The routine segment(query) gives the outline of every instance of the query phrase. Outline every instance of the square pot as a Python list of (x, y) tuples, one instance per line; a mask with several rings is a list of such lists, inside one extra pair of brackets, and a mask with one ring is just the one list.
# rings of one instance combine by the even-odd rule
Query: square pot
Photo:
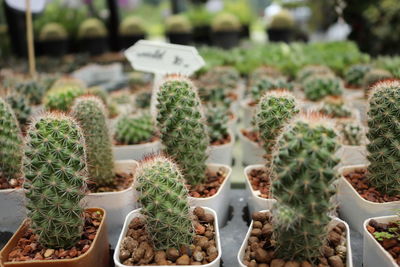
[(207, 162), (210, 163), (214, 163), (226, 165), (231, 166), (232, 164), (232, 153), (235, 142), (235, 137), (231, 130), (229, 130), (230, 140), (231, 138), (230, 142), (222, 145), (213, 145), (209, 146), (209, 156)]
[(114, 158), (117, 160), (135, 160), (139, 161), (143, 159), (146, 155), (158, 153), (161, 149), (161, 143), (158, 139), (154, 141), (149, 143), (133, 145), (115, 145), (113, 146), (113, 150)]
[(25, 198), (24, 190), (21, 188), (17, 189), (8, 189), (0, 190), (0, 231), (4, 231), (15, 232), (19, 226), (26, 217)]
[(239, 129), (238, 134), (238, 136), (242, 146), (242, 155), (246, 155), (243, 157), (243, 161), (242, 163), (247, 166), (247, 165), (256, 164), (264, 164), (265, 162), (264, 156), (265, 152), (263, 148), (257, 143), (252, 141), (245, 136), (243, 134)]

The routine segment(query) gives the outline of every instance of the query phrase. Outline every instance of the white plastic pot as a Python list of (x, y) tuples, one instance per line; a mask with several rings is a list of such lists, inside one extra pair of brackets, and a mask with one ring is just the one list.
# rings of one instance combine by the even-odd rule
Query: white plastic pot
[(339, 203), (340, 217), (344, 219), (347, 223), (348, 222), (351, 228), (356, 230), (360, 233), (364, 232), (363, 231), (363, 224), (366, 219), (374, 217), (382, 216), (391, 215), (396, 212), (396, 210), (400, 209), (400, 201), (389, 202), (383, 203), (377, 203), (366, 200), (362, 198), (349, 182), (343, 176), (354, 171), (367, 168), (367, 165), (355, 165), (353, 166), (343, 167), (339, 169), (339, 173), (341, 174), (341, 178), (339, 180), (338, 192), (337, 197)]
[(251, 101), (251, 99), (245, 99), (241, 101), (240, 102), (240, 106), (242, 111), (242, 115), (243, 127), (246, 128), (251, 127), (251, 123), (253, 119), (255, 113), (256, 107), (254, 106), (250, 106), (249, 104)]
[[(119, 256), (120, 247), (122, 241), (126, 235), (129, 228), (130, 223), (134, 218), (142, 216), (140, 213), (140, 209), (136, 209), (131, 212), (127, 215), (121, 232), (113, 255), (114, 263), (116, 267), (127, 267), (127, 265), (123, 265), (120, 261)], [(220, 267), (220, 261), (222, 252), (220, 238), (217, 215), (215, 211), (209, 208), (204, 207), (205, 213), (214, 215), (214, 220), (215, 238), (217, 246), (218, 252), (218, 256), (213, 262), (200, 266), (207, 267)], [(181, 265), (184, 267), (190, 267), (193, 265)], [(159, 265), (159, 267), (170, 267), (165, 265)], [(150, 266), (148, 265), (141, 265), (144, 266)], [(153, 266), (155, 265), (150, 265)]]
[(363, 267), (397, 267), (397, 264), (393, 258), (379, 243), (367, 229), (367, 224), (368, 226), (370, 220), (373, 219), (380, 223), (386, 223), (400, 219), (398, 216), (393, 215), (391, 216), (377, 217), (365, 220), (363, 226)]
[(366, 157), (367, 153), (366, 146), (356, 146), (342, 145), (335, 155), (340, 159), (340, 163), (338, 164), (336, 168), (347, 166), (361, 165), (361, 164), (365, 165), (369, 163)]
[(0, 190), (0, 231), (4, 231), (15, 232), (26, 217), (25, 198), (24, 191), (21, 187), (20, 189), (6, 189)]
[(222, 164), (230, 166), (232, 165), (232, 157), (233, 153), (232, 153), (235, 142), (235, 138), (234, 134), (230, 131), (229, 133), (231, 140), (229, 143), (221, 145), (215, 145), (209, 146), (209, 156), (207, 162), (209, 163), (213, 163)]
[[(351, 267), (353, 266), (352, 257), (351, 247), (350, 238), (350, 230), (348, 224), (344, 221), (343, 221), (338, 218), (333, 218), (331, 222), (335, 225), (341, 222), (345, 224), (346, 228), (346, 245), (347, 249), (346, 262), (346, 267)], [(244, 265), (243, 260), (247, 246), (249, 237), (250, 237), (252, 228), (253, 226), (253, 220), (250, 225), (244, 241), (241, 246), (237, 256), (238, 262), (240, 267), (246, 267), (246, 265)], [(265, 210), (262, 212), (267, 212), (270, 210)]]
[(239, 129), (238, 133), (239, 139), (241, 143), (242, 147), (243, 162), (241, 162), (245, 165), (257, 164), (261, 164), (265, 163), (265, 158), (264, 160), (263, 156), (265, 153), (264, 149), (257, 143), (252, 141), (245, 136), (243, 134)]
[(251, 185), (249, 177), (249, 173), (254, 169), (265, 169), (265, 165), (259, 164), (255, 165), (251, 165), (247, 166), (244, 170), (245, 180), (245, 186), (248, 197), (248, 204), (250, 215), (254, 212), (269, 209), (271, 209), (273, 205), (276, 201), (275, 199), (268, 199), (260, 197), (260, 191), (258, 190), (254, 190)]
[(117, 145), (113, 146), (113, 150), (114, 158), (117, 160), (126, 160), (130, 159), (139, 161), (143, 159), (146, 155), (157, 153), (160, 151), (161, 147), (161, 142), (158, 140), (149, 143), (134, 145)]
[[(126, 215), (131, 211), (138, 207), (136, 192), (131, 185), (130, 187), (124, 190), (115, 192), (89, 193), (83, 200), (83, 204), (87, 207), (99, 207), (105, 209), (108, 215), (107, 218), (107, 226), (109, 238), (112, 248), (114, 248), (118, 239), (119, 233)], [(138, 166), (138, 162), (131, 160), (121, 160), (115, 162), (115, 172), (122, 172), (134, 174)]]
[(224, 180), (216, 194), (210, 197), (204, 198), (199, 198), (189, 197), (190, 205), (195, 207), (197, 206), (206, 207), (212, 209), (217, 213), (219, 220), (219, 228), (225, 225), (227, 221), (228, 217), (229, 210), (230, 196), (230, 191), (231, 183), (230, 178), (232, 171), (231, 167), (226, 165), (210, 163), (206, 165), (211, 172), (216, 172), (221, 168), (226, 175)]
[(235, 114), (233, 115), (234, 117), (229, 119), (227, 125), (229, 129), (232, 133), (236, 133), (236, 126), (238, 118), (239, 117)]

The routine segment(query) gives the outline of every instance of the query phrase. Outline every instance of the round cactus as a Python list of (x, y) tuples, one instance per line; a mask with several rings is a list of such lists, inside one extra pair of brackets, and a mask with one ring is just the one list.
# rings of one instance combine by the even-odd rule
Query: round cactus
[(28, 215), (31, 221), (31, 227), (38, 236), (41, 245), (48, 248), (59, 248), (68, 249), (76, 244), (80, 239), (83, 231), (84, 221), (84, 211), (80, 203), (85, 194), (87, 177), (84, 139), (79, 127), (71, 118), (60, 114), (47, 114), (34, 120), (28, 129), (24, 160), (24, 169), (25, 178), (24, 187), (26, 192)]
[(364, 78), (366, 74), (371, 68), (371, 66), (367, 65), (357, 64), (349, 67), (346, 71), (344, 75), (346, 83), (351, 86), (360, 87), (363, 85)]
[(351, 111), (344, 103), (343, 99), (339, 97), (327, 97), (323, 102), (321, 106), (318, 110), (321, 113), (326, 116), (333, 118), (347, 118), (352, 116), (352, 112)]
[(42, 103), (42, 100), (45, 93), (46, 88), (39, 83), (39, 82), (35, 81), (31, 80), (33, 81), (28, 81), (16, 84), (15, 87), (15, 91), (23, 95), (28, 98), (29, 102), (30, 103), (34, 105), (38, 105)]
[(206, 108), (206, 116), (208, 129), (208, 133), (210, 140), (211, 144), (215, 142), (220, 141), (229, 136), (228, 128), (229, 114), (228, 115), (229, 110), (226, 107), (209, 104)]
[(128, 145), (141, 144), (139, 143), (149, 142), (155, 134), (155, 128), (152, 119), (151, 115), (147, 113), (143, 113), (145, 114), (141, 114), (134, 116), (124, 116), (119, 119), (116, 126), (115, 135), (115, 140), (122, 144)]
[(303, 67), (297, 74), (297, 79), (299, 82), (303, 82), (311, 76), (324, 75), (334, 75), (333, 71), (328, 67), (324, 65), (310, 65)]
[(271, 22), (269, 24), (268, 28), (273, 29), (291, 29), (293, 28), (295, 23), (294, 18), (292, 14), (289, 10), (285, 9), (283, 9), (280, 11), (271, 18)]
[(67, 31), (65, 29), (61, 24), (57, 23), (47, 23), (41, 30), (39, 36), (39, 40), (44, 41), (64, 40), (67, 39), (68, 35)]
[(101, 20), (94, 18), (91, 18), (84, 20), (79, 27), (78, 33), (78, 37), (81, 39), (92, 38), (97, 38), (106, 37), (107, 33), (107, 30), (104, 24)]
[(145, 26), (143, 21), (140, 17), (134, 16), (129, 16), (124, 19), (120, 25), (119, 30), (120, 34), (123, 36), (139, 35), (143, 35), (146, 33)]
[(303, 88), (305, 95), (307, 99), (313, 101), (317, 101), (322, 99), (327, 96), (337, 96), (341, 95), (343, 91), (341, 81), (337, 78), (332, 76), (318, 75), (309, 77), (309, 78), (305, 80), (303, 84)]
[(54, 110), (65, 111), (65, 112), (69, 110), (75, 99), (76, 98), (84, 94), (84, 90), (80, 87), (74, 86), (66, 86), (64, 87), (54, 87), (47, 92), (44, 99), (44, 104), (47, 110), (54, 111)]
[(191, 23), (187, 17), (182, 15), (175, 15), (167, 18), (166, 23), (166, 31), (169, 33), (190, 33), (192, 29)]
[(176, 165), (166, 158), (160, 156), (156, 156), (145, 160), (140, 166), (135, 177), (135, 188), (140, 194), (138, 200), (142, 207), (141, 212), (145, 217), (147, 232), (151, 235), (154, 246), (157, 250), (173, 248), (179, 249), (182, 245), (191, 245), (194, 231), (190, 215), (190, 209), (187, 196), (188, 194), (183, 177)]
[(251, 89), (251, 92), (252, 100), (257, 103), (260, 99), (266, 92), (275, 90), (280, 89), (284, 89), (290, 91), (294, 90), (293, 89), (293, 85), (289, 82), (287, 82), (285, 78), (278, 78), (264, 77), (259, 80), (255, 82)]
[(21, 127), (25, 125), (28, 121), (29, 116), (30, 117), (32, 110), (27, 99), (27, 98), (22, 95), (17, 93), (9, 94), (6, 98), (6, 102), (10, 105), (13, 110), (16, 117)]
[(211, 26), (213, 31), (216, 32), (223, 32), (236, 31), (240, 31), (241, 27), (240, 21), (239, 20), (235, 15), (228, 13), (219, 13), (213, 20)]

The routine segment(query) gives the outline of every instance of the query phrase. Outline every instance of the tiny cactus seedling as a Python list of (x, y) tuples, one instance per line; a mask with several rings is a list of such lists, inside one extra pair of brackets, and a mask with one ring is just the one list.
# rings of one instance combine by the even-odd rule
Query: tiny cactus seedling
[(136, 174), (135, 181), (135, 188), (140, 194), (138, 200), (142, 207), (141, 212), (145, 217), (147, 230), (151, 236), (155, 249), (160, 250), (172, 248), (179, 248), (183, 245), (191, 245), (194, 231), (190, 215), (190, 209), (187, 196), (188, 192), (185, 185), (183, 177), (176, 165), (169, 160), (161, 156), (156, 157), (144, 160)]
[(190, 33), (192, 29), (191, 23), (187, 17), (182, 15), (175, 15), (167, 18), (166, 23), (166, 29), (168, 33)]
[(67, 39), (68, 35), (67, 31), (66, 30), (61, 24), (57, 23), (47, 23), (41, 30), (39, 36), (39, 40), (44, 41), (48, 41), (63, 40)]
[(79, 27), (78, 33), (78, 37), (81, 39), (92, 38), (98, 38), (105, 37), (107, 34), (107, 30), (103, 22), (100, 20), (96, 18), (89, 18), (82, 22), (82, 23)]
[(331, 76), (320, 75), (316, 75), (308, 78), (304, 81), (303, 87), (306, 98), (312, 101), (317, 101), (322, 99), (327, 96), (337, 96), (341, 95), (343, 90), (341, 82), (338, 78)]
[(11, 107), (0, 97), (0, 164), (0, 178), (5, 178), (8, 180), (18, 178), (21, 174), (22, 167), (23, 147), (23, 140), (18, 123), (15, 115)]
[(367, 146), (369, 164), (367, 177), (370, 184), (383, 194), (392, 195), (398, 195), (400, 192), (400, 145), (399, 141), (400, 135), (400, 126), (399, 122), (400, 106), (400, 81), (387, 81), (376, 84), (372, 89), (369, 101), (368, 122), (368, 127), (367, 137), (370, 142)]
[(16, 93), (11, 93), (13, 94), (9, 94), (6, 98), (6, 102), (10, 105), (13, 110), (20, 125), (22, 128), (28, 122), (28, 118), (30, 117), (32, 110), (26, 97), (20, 94)]
[(268, 28), (273, 29), (291, 29), (293, 28), (295, 23), (294, 18), (292, 14), (289, 10), (285, 9), (284, 9), (280, 11), (280, 12), (273, 16), (269, 25)]
[(24, 187), (26, 191), (28, 217), (31, 221), (31, 227), (39, 238), (39, 243), (43, 246), (49, 248), (59, 248), (68, 249), (76, 244), (80, 239), (83, 231), (84, 221), (84, 211), (80, 203), (85, 194), (87, 177), (84, 139), (79, 127), (73, 119), (61, 114), (46, 114), (32, 122), (27, 134), (24, 161), (24, 169), (25, 178)]
[(145, 114), (141, 114), (134, 116), (123, 116), (118, 120), (115, 132), (115, 140), (121, 144), (130, 145), (138, 144), (148, 142), (154, 137), (155, 133), (155, 128), (152, 119), (151, 115), (147, 113), (143, 113)]
[(294, 90), (293, 89), (293, 85), (290, 83), (285, 80), (287, 79), (281, 78), (277, 78), (263, 77), (255, 83), (251, 90), (252, 100), (257, 104), (260, 99), (266, 92), (275, 90), (280, 89), (284, 89), (290, 91)]
[(349, 68), (346, 71), (344, 75), (346, 83), (351, 86), (357, 87), (361, 87), (363, 84), (364, 78), (366, 74), (371, 68), (371, 66), (358, 64), (357, 65), (353, 65)]
[(120, 25), (119, 30), (120, 34), (123, 36), (142, 35), (146, 33), (145, 25), (143, 21), (140, 17), (134, 16), (129, 16), (124, 19)]
[(221, 106), (207, 105), (206, 110), (206, 116), (207, 120), (208, 132), (211, 144), (223, 140), (229, 136), (228, 127), (229, 114), (229, 110), (223, 106)]
[(74, 86), (66, 86), (64, 87), (54, 87), (50, 90), (47, 93), (45, 97), (44, 102), (46, 109), (51, 111), (55, 111), (55, 110), (67, 112), (70, 108), (76, 98), (84, 94), (84, 90), (80, 87)]
[(235, 15), (228, 13), (221, 13), (216, 16), (212, 22), (211, 26), (213, 31), (216, 32), (223, 32), (236, 31), (240, 31), (241, 25), (240, 21), (239, 20)]
[(114, 180), (114, 163), (111, 140), (106, 121), (106, 113), (104, 105), (99, 98), (92, 96), (86, 96), (77, 98), (71, 110), (71, 114), (78, 122), (84, 134), (85, 138), (87, 157), (89, 176), (91, 180), (95, 181), (98, 186), (104, 186), (111, 185)]
[(205, 172), (207, 155), (206, 151), (209, 143), (205, 122), (201, 109), (201, 105), (196, 90), (190, 81), (175, 75), (167, 78), (162, 84), (159, 90), (157, 97), (158, 102), (157, 107), (158, 112), (157, 117), (157, 125), (161, 135), (161, 140), (165, 148), (165, 153), (177, 162), (187, 182), (192, 185), (197, 185), (203, 183), (206, 178)]

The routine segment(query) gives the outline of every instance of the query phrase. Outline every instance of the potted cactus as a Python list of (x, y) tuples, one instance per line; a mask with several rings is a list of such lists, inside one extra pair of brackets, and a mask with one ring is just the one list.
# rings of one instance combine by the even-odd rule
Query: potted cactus
[(171, 43), (175, 44), (188, 45), (193, 42), (192, 41), (192, 26), (189, 20), (186, 16), (182, 15), (175, 15), (167, 18), (166, 23), (166, 34), (170, 42)]
[(227, 221), (228, 213), (231, 167), (225, 165), (212, 163), (206, 164), (207, 157), (207, 149), (210, 143), (206, 127), (205, 118), (201, 109), (201, 105), (195, 86), (187, 79), (178, 75), (173, 75), (167, 77), (161, 84), (158, 90), (157, 97), (157, 125), (163, 147), (163, 152), (174, 160), (180, 168), (189, 188), (192, 203), (199, 206), (210, 207), (216, 211), (220, 220), (220, 225), (222, 225)]
[[(134, 210), (127, 216), (114, 255), (115, 265), (119, 267), (141, 265), (153, 265), (157, 266), (176, 265), (186, 266), (193, 265), (219, 266), (221, 254), (217, 216), (213, 209), (197, 207), (190, 208), (188, 195), (183, 176), (176, 165), (163, 156), (154, 156), (143, 161), (135, 177), (135, 188), (139, 194), (138, 200), (141, 205), (141, 209)], [(142, 249), (144, 253), (140, 254), (136, 248)]]
[(53, 114), (49, 113), (35, 119), (28, 130), (25, 148), (23, 172), (25, 177), (24, 185), (28, 217), (1, 251), (0, 256), (1, 266), (108, 266), (109, 261), (108, 246), (108, 239), (106, 231), (106, 212), (99, 208), (90, 208), (85, 210), (81, 204), (86, 192), (87, 172), (85, 153), (85, 144), (82, 132), (74, 120), (62, 114)]
[(134, 16), (129, 16), (124, 19), (120, 25), (119, 30), (120, 37), (121, 39), (121, 43), (122, 49), (126, 49), (133, 45), (138, 41), (146, 38), (146, 31), (145, 26), (143, 21), (140, 17)]
[(319, 264), (334, 266), (352, 266), (349, 228), (345, 222), (330, 217), (329, 213), (332, 208), (331, 198), (335, 192), (332, 188), (338, 176), (334, 168), (338, 161), (334, 154), (339, 146), (338, 137), (328, 119), (317, 114), (310, 114), (297, 117), (278, 138), (277, 145), (273, 153), (271, 168), (273, 176), (271, 192), (277, 202), (273, 205), (272, 212), (257, 212), (252, 214), (253, 220), (245, 240), (239, 252), (238, 259), (241, 266), (254, 266), (254, 264), (269, 264), (273, 266), (315, 266)]
[(400, 208), (400, 187), (399, 176), (400, 170), (399, 166), (400, 158), (398, 154), (397, 140), (397, 136), (400, 131), (400, 127), (397, 123), (400, 110), (400, 81), (385, 81), (377, 84), (372, 87), (369, 102), (367, 137), (369, 141), (367, 145), (367, 158), (370, 165), (356, 165), (344, 167), (340, 169), (342, 176), (340, 180), (338, 197), (340, 208), (340, 214), (353, 228), (362, 234), (363, 228), (363, 222), (368, 218), (379, 216), (392, 215), (394, 211)]
[(44, 98), (44, 105), (46, 110), (54, 111), (58, 110), (59, 111), (67, 112), (70, 110), (71, 106), (76, 98), (83, 95), (85, 92), (83, 88), (78, 86), (63, 85), (56, 85), (50, 89), (46, 94)]
[(213, 20), (211, 25), (212, 31), (212, 40), (214, 45), (225, 49), (229, 49), (234, 47), (238, 45), (240, 40), (241, 28), (242, 27), (237, 17), (232, 14), (228, 13), (219, 13)]
[(293, 37), (293, 30), (295, 23), (292, 13), (288, 10), (287, 9), (283, 9), (280, 11), (272, 17), (270, 22), (267, 28), (267, 33), (269, 41), (274, 42), (285, 42), (287, 43), (291, 41)]
[(47, 55), (55, 57), (59, 57), (65, 55), (68, 51), (68, 34), (66, 30), (62, 25), (58, 23), (53, 22), (44, 25), (39, 34), (39, 53), (43, 55)]
[(346, 82), (346, 86), (347, 88), (356, 89), (361, 88), (363, 85), (364, 78), (371, 68), (371, 66), (362, 64), (356, 64), (351, 66), (346, 70), (344, 74), (344, 78)]
[(43, 85), (43, 84), (38, 81), (32, 80), (28, 80), (30, 81), (27, 81), (16, 83), (14, 87), (16, 92), (26, 97), (30, 104), (34, 106), (37, 106), (41, 104), (45, 93), (47, 89)]
[(340, 96), (343, 92), (343, 88), (342, 83), (340, 79), (334, 76), (330, 75), (311, 75), (303, 81), (302, 86), (306, 99), (314, 102), (321, 100), (325, 97), (330, 96)]
[(393, 78), (393, 75), (388, 71), (384, 69), (379, 69), (373, 68), (368, 71), (365, 75), (363, 81), (364, 94), (365, 98), (369, 98), (369, 91), (372, 86), (376, 83), (380, 81)]
[(133, 175), (137, 166), (137, 162), (133, 160), (126, 160), (114, 161), (112, 150), (112, 144), (111, 139), (106, 122), (107, 117), (104, 105), (99, 98), (92, 96), (84, 96), (76, 99), (71, 110), (71, 114), (79, 124), (85, 137), (88, 167), (88, 176), (91, 181), (89, 185), (90, 193), (85, 197), (85, 201), (91, 206), (95, 205), (105, 209), (109, 215), (107, 220), (110, 242), (113, 248), (118, 238), (119, 231), (123, 223), (123, 218), (136, 207), (136, 197), (132, 189)]
[(311, 76), (324, 75), (329, 75), (333, 76), (334, 74), (334, 72), (328, 67), (324, 65), (306, 65), (306, 66), (299, 70), (296, 76), (296, 79), (298, 83), (302, 83), (308, 78)]
[(82, 51), (90, 53), (92, 55), (98, 55), (103, 53), (108, 50), (108, 40), (107, 36), (108, 36), (107, 30), (103, 22), (96, 18), (89, 18), (84, 20), (79, 27), (78, 32), (78, 37), (80, 41), (81, 49)]

